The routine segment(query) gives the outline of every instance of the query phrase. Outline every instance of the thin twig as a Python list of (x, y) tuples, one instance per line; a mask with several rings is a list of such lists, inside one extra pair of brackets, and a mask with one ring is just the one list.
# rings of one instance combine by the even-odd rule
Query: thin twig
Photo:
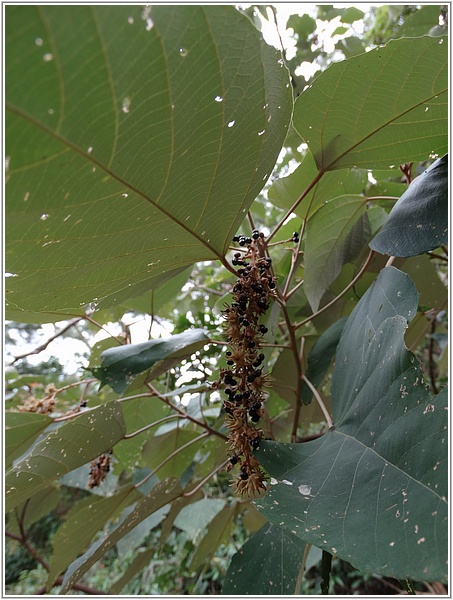
[(135, 490), (148, 481), (155, 473), (175, 456), (183, 450), (194, 443), (210, 435), (209, 432), (206, 431), (199, 436), (191, 440), (178, 448), (171, 453), (154, 469), (143, 479), (141, 481), (134, 485)]
[(89, 316), (85, 314), (83, 318), (93, 324), (94, 326), (103, 331), (111, 338), (116, 340), (120, 345), (124, 345), (126, 343), (125, 342), (124, 338), (111, 334), (104, 326), (97, 322)]
[(312, 392), (322, 411), (326, 419), (329, 428), (333, 427), (333, 422), (321, 397), (317, 390), (314, 386), (308, 379), (304, 374), (303, 376), (303, 381), (305, 382)]
[(163, 422), (165, 422), (172, 419), (182, 419), (184, 418), (180, 415), (176, 415), (172, 414), (174, 415), (169, 415), (149, 424), (129, 434), (124, 435), (122, 439), (128, 439), (132, 438), (149, 429), (158, 425)]
[(321, 170), (307, 187), (301, 195), (297, 200), (291, 207), (284, 216), (279, 222), (275, 228), (267, 238), (267, 243), (271, 240), (291, 215), (306, 196), (311, 190), (319, 181), (323, 175), (325, 171)]
[(189, 492), (182, 494), (183, 497), (189, 497), (193, 495), (214, 475), (220, 470), (225, 467), (225, 466), (229, 461), (229, 459), (225, 460), (220, 466), (217, 467), (207, 476), (194, 488)]
[(362, 276), (368, 267), (374, 254), (375, 253), (371, 250), (363, 266), (358, 273), (349, 284), (345, 287), (341, 293), (336, 296), (333, 300), (304, 320), (300, 322), (295, 324), (294, 328), (297, 329), (301, 327), (328, 309), (340, 299), (344, 295), (349, 291)]
[(385, 267), (388, 267), (392, 265), (396, 257), (394, 256), (390, 256), (385, 265)]
[(185, 418), (205, 429), (211, 434), (215, 435), (226, 441), (227, 437), (223, 434), (218, 431), (205, 423), (193, 417), (187, 413), (179, 407), (174, 404), (163, 395), (158, 392), (151, 383), (147, 383), (147, 386), (153, 394), (164, 402), (170, 407)]
[(71, 321), (63, 328), (52, 336), (45, 342), (33, 350), (30, 351), (21, 355), (15, 356), (14, 359), (8, 366), (14, 365), (17, 361), (27, 357), (28, 356), (39, 354), (47, 348), (51, 342), (62, 335), (66, 332), (76, 324), (84, 318), (82, 316)]
[(304, 280), (301, 280), (299, 283), (286, 294), (286, 300), (288, 300), (304, 283)]

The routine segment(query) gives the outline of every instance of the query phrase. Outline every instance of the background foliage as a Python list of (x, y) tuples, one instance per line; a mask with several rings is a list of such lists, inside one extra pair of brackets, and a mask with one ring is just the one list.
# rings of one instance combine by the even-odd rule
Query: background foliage
[[(231, 6), (80, 7), (8, 6), (6, 13), (6, 317), (6, 341), (11, 360), (6, 372), (6, 488), (7, 534), (6, 581), (8, 593), (211, 594), (392, 593), (403, 588), (445, 594), (447, 546), (447, 246), (447, 10), (443, 5), (373, 7), (369, 12), (326, 5), (283, 17), (279, 8), (261, 5), (239, 10)], [(278, 298), (265, 315), (261, 344), (268, 381), (260, 447), (254, 453), (268, 474), (268, 492), (255, 500), (234, 495), (231, 491), (223, 393), (211, 386), (227, 363), (222, 313), (235, 280), (233, 235), (249, 235), (256, 226), (265, 236)], [(81, 348), (75, 373), (62, 356), (65, 341)], [(261, 31), (281, 45), (279, 51), (263, 41)]]

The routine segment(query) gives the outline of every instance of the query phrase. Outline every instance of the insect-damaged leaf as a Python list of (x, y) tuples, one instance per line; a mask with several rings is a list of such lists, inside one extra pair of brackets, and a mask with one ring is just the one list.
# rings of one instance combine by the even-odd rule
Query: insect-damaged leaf
[(204, 346), (209, 339), (204, 331), (200, 329), (192, 329), (165, 339), (157, 339), (137, 344), (129, 344), (105, 350), (101, 355), (101, 367), (92, 369), (92, 373), (104, 384), (108, 384), (120, 395), (127, 387), (131, 376), (151, 369), (145, 380), (151, 380), (169, 369)]
[(47, 415), (25, 412), (7, 412), (5, 414), (5, 467), (11, 465), (12, 461), (17, 458), (28, 449), (41, 432), (42, 433), (53, 420)]
[(263, 443), (258, 452), (259, 459), (272, 478), (268, 494), (254, 503), (270, 521), (292, 531), (302, 539), (337, 555), (363, 571), (416, 580), (447, 580), (447, 502), (448, 476), (446, 389), (432, 398), (424, 385), (420, 366), (404, 344), (404, 334), (408, 321), (416, 315), (418, 295), (408, 276), (390, 266), (383, 270), (349, 317), (338, 347), (332, 385), (332, 400), (335, 429), (316, 440), (302, 444)]
[(71, 471), (97, 457), (114, 446), (125, 435), (125, 425), (119, 402), (114, 401), (85, 412), (63, 424), (34, 446), (32, 450), (6, 474), (5, 482), (6, 492), (6, 505), (8, 512), (39, 489), (43, 487), (53, 480)]
[(381, 253), (401, 257), (408, 257), (424, 253), (448, 242), (448, 156), (446, 155), (436, 161), (423, 173), (414, 179), (410, 186), (399, 199), (391, 211), (387, 220), (382, 228), (370, 244), (370, 248)]
[(234, 6), (158, 5), (145, 8), (139, 5), (45, 6), (7, 6), (6, 26), (7, 138), (8, 173), (6, 208), (7, 222), (6, 260), (9, 273), (7, 296), (9, 318), (46, 322), (60, 315), (84, 313), (84, 306), (94, 301), (102, 309), (141, 295), (198, 261), (222, 258), (243, 217), (269, 176), (283, 144), (291, 116), (292, 96), (288, 73), (277, 50), (264, 43), (258, 30)]

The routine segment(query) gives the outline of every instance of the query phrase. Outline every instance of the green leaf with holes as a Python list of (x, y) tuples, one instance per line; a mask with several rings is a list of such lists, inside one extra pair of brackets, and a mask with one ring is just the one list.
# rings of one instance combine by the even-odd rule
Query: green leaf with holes
[(267, 523), (247, 541), (239, 551), (233, 556), (222, 591), (225, 595), (294, 595), (300, 593), (296, 588), (298, 579), (300, 578), (306, 544), (297, 536), (271, 523)]
[(371, 248), (381, 253), (401, 257), (410, 257), (432, 250), (448, 242), (448, 203), (449, 199), (448, 180), (448, 154), (434, 162), (431, 166), (415, 179), (399, 199), (391, 211), (387, 220), (382, 228), (370, 244)]
[(115, 401), (85, 412), (63, 424), (44, 438), (6, 474), (5, 480), (6, 494), (6, 507), (8, 512), (53, 480), (71, 471), (97, 457), (114, 446), (125, 435), (125, 426), (120, 403)]
[(134, 508), (114, 530), (109, 534), (107, 538), (102, 538), (96, 542), (80, 557), (73, 562), (66, 571), (60, 592), (62, 594), (67, 592), (75, 582), (77, 582), (95, 563), (122, 538), (146, 518), (182, 494), (183, 491), (179, 483), (174, 479), (167, 479), (158, 483), (142, 500), (138, 502)]
[(265, 44), (251, 22), (232, 6), (161, 5), (153, 6), (15, 6), (8, 6), (6, 18), (6, 87), (7, 223), (6, 260), (9, 276), (6, 294), (10, 319), (40, 321), (82, 313), (86, 304), (105, 308), (139, 296), (199, 260), (222, 259), (231, 239), (272, 170), (282, 146), (291, 117), (292, 97), (288, 73), (277, 50)]
[(337, 351), (332, 384), (332, 398), (334, 429), (314, 441), (295, 445), (264, 441), (256, 455), (272, 478), (268, 494), (254, 503), (269, 521), (291, 531), (300, 538), (337, 555), (362, 571), (400, 578), (446, 582), (448, 550), (448, 509), (447, 505), (448, 479), (447, 392), (444, 388), (437, 396), (431, 396), (424, 384), (420, 365), (403, 344), (407, 322), (416, 315), (418, 298), (415, 288), (408, 276), (392, 267), (384, 269), (356, 307), (345, 325)]
[(156, 339), (137, 344), (128, 344), (105, 350), (101, 355), (101, 366), (92, 369), (93, 375), (99, 379), (103, 385), (108, 384), (119, 394), (123, 393), (126, 389), (133, 376), (146, 371), (146, 376), (143, 380), (149, 381), (165, 372), (204, 346), (210, 340), (202, 329), (193, 329), (174, 335), (167, 339)]
[(448, 43), (442, 38), (423, 37), (415, 39), (402, 39), (391, 41), (387, 45), (330, 66), (296, 100), (294, 115), (294, 125), (314, 156), (319, 170), (324, 171), (353, 167), (376, 168), (423, 160), (432, 153), (443, 154), (447, 151), (448, 105)]

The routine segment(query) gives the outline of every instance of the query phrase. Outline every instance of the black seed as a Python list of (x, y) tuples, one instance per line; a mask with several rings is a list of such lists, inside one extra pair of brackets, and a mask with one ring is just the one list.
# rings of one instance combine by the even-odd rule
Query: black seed
[(232, 365), (234, 365), (234, 360), (227, 360), (227, 362), (226, 360), (227, 364), (231, 366)]
[(256, 375), (253, 373), (252, 373), (247, 376), (247, 382), (251, 383), (256, 379)]
[(236, 252), (234, 255), (235, 258), (237, 259), (241, 257), (241, 253), (240, 252)]
[(256, 423), (257, 422), (260, 420), (260, 416), (258, 414), (254, 413), (251, 417), (252, 422)]
[(265, 237), (263, 232), (260, 232), (259, 235), (262, 239), (263, 238)]
[(228, 407), (224, 407), (225, 413), (229, 414), (233, 414), (233, 410), (232, 409)]
[(264, 325), (262, 323), (259, 327), (260, 332), (264, 334), (268, 332), (268, 328)]
[(251, 325), (250, 324), (249, 320), (245, 318), (243, 318), (242, 321), (242, 325), (247, 326)]
[(268, 283), (268, 287), (271, 289), (275, 289), (276, 285), (274, 281), (269, 281)]
[(240, 236), (234, 236), (233, 238), (233, 242), (238, 242), (240, 240)]
[(259, 438), (255, 438), (251, 440), (250, 441), (250, 445), (253, 449), (257, 449), (259, 446), (260, 440)]
[(256, 345), (254, 341), (253, 340), (249, 340), (247, 344), (249, 348), (254, 348)]
[(250, 393), (247, 389), (246, 391), (244, 391), (242, 395), (244, 399), (249, 398), (251, 394)]
[(231, 389), (229, 388), (225, 388), (224, 391), (227, 395), (230, 395), (231, 393)]
[(256, 240), (259, 238), (259, 232), (255, 230), (252, 235), (252, 237), (255, 241)]
[(262, 403), (261, 402), (257, 402), (253, 405), (252, 409), (256, 411), (260, 409), (262, 405)]
[(226, 350), (226, 356), (232, 356), (232, 352), (228, 350), (227, 352)]
[(241, 471), (240, 474), (240, 478), (243, 480), (247, 480), (249, 476), (247, 472), (245, 471)]
[(244, 246), (246, 243), (246, 242), (245, 238), (241, 237), (239, 240), (239, 244), (240, 246)]
[(238, 460), (237, 456), (231, 456), (229, 460), (230, 460), (230, 463), (234, 465), (238, 463)]
[(234, 387), (237, 386), (237, 381), (233, 379), (230, 379), (230, 385)]
[(232, 264), (233, 266), (237, 266), (238, 265), (238, 261), (236, 259), (232, 259)]
[(248, 237), (246, 237), (245, 240), (246, 244), (251, 244), (252, 242), (252, 238)]

